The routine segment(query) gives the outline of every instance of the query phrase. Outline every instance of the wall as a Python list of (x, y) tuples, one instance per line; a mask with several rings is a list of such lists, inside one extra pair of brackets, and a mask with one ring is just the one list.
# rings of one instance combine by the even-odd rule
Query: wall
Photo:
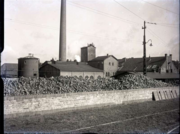
[[(111, 56), (109, 57), (108, 58), (104, 60), (104, 73), (106, 77), (106, 73), (109, 72), (110, 74), (110, 76), (116, 75), (114, 74), (117, 72), (118, 68), (118, 61), (112, 57)], [(114, 65), (111, 64), (114, 63)], [(110, 66), (109, 64), (110, 62)]]
[(103, 72), (61, 72), (61, 75), (64, 76), (78, 76), (76, 77), (82, 76), (84, 79), (87, 75), (88, 77), (93, 76), (95, 79), (99, 76), (103, 77)]
[(50, 111), (51, 112), (55, 110), (64, 110), (70, 108), (74, 109), (79, 107), (90, 106), (94, 106), (100, 104), (120, 104), (130, 102), (142, 101), (146, 100), (152, 100), (152, 92), (162, 90), (160, 91), (167, 90), (165, 91), (176, 90), (179, 96), (179, 87), (170, 87), (168, 88), (159, 88), (139, 89), (124, 90), (104, 91), (90, 92), (74, 93), (62, 94), (40, 95), (22, 96), (8, 97), (4, 97), (4, 112), (5, 118), (8, 117), (17, 116), (23, 114), (38, 113), (42, 113), (46, 111)]

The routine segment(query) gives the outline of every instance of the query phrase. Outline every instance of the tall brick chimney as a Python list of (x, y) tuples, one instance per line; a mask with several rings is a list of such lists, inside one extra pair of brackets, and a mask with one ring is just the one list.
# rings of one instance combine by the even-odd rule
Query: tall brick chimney
[(60, 42), (59, 47), (59, 60), (62, 61), (66, 61), (66, 0), (61, 0), (61, 8), (60, 23), (60, 39), (59, 44)]

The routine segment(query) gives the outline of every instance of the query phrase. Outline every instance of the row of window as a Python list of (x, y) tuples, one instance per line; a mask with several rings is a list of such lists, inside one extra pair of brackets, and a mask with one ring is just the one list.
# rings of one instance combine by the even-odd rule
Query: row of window
[[(106, 72), (106, 76), (110, 76), (110, 72)], [(113, 77), (115, 74), (115, 72), (113, 72)]]
[(109, 62), (109, 66), (110, 65), (114, 66), (114, 63), (112, 62), (113, 63)]

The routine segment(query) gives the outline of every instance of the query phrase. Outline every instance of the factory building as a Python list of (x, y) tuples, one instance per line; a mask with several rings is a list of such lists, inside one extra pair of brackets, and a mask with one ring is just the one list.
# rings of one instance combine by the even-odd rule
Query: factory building
[(18, 59), (18, 77), (22, 77), (20, 76), (27, 77), (39, 77), (39, 59), (34, 57), (32, 56), (34, 55), (29, 55), (29, 56), (21, 58)]
[(87, 62), (95, 58), (96, 56), (96, 48), (93, 43), (91, 44), (90, 44), (86, 47), (82, 47), (81, 50), (81, 62)]
[(88, 64), (93, 67), (97, 68), (103, 71), (104, 72), (104, 76), (106, 77), (110, 77), (115, 75), (118, 69), (118, 59), (113, 56), (114, 55), (108, 55), (108, 54), (105, 56), (101, 56), (97, 57), (90, 61), (88, 61)]
[(39, 71), (40, 75), (40, 77), (45, 77), (66, 76), (75, 76), (79, 77), (82, 76), (84, 78), (88, 77), (92, 77), (96, 79), (98, 76), (103, 77), (104, 75), (102, 70), (95, 68), (92, 67), (87, 64), (88, 63), (82, 62), (71, 62), (69, 61), (65, 62), (59, 61), (55, 61), (53, 62), (49, 62), (40, 67)]
[(18, 76), (18, 64), (16, 63), (4, 63), (1, 67), (1, 76), (4, 78), (17, 78)]

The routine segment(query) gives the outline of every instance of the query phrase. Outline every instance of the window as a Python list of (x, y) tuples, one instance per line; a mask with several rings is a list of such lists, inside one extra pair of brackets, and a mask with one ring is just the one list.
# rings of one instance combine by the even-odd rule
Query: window
[(114, 66), (114, 63), (112, 61), (112, 66)]
[(37, 74), (34, 74), (34, 76), (37, 76)]
[(152, 67), (153, 69), (157, 67), (157, 65), (153, 65)]
[(153, 66), (151, 65), (150, 65), (146, 68), (149, 69)]
[(106, 76), (108, 76), (108, 72), (106, 72)]
[(110, 61), (109, 64), (110, 65), (111, 65)]

